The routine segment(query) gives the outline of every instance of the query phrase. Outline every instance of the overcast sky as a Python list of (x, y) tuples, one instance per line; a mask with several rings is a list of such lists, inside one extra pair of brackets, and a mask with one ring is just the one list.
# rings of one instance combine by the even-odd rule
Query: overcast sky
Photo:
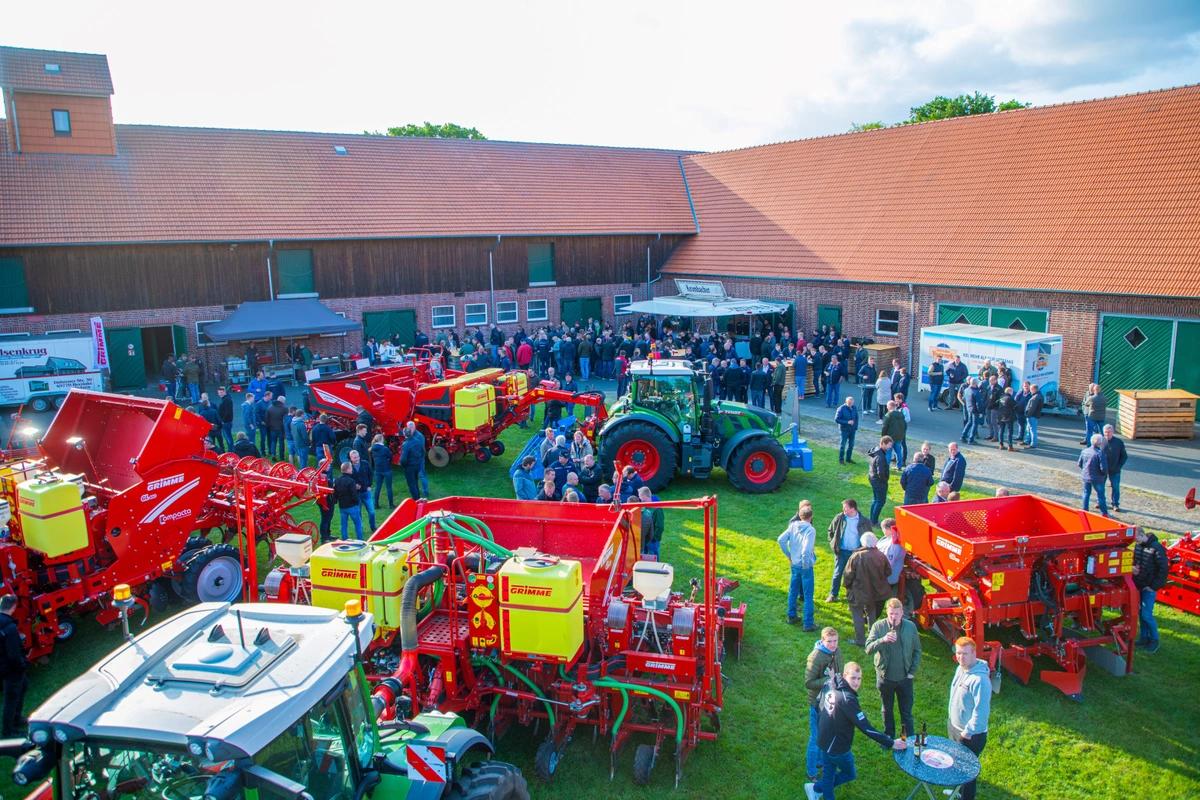
[(1091, 98), (1200, 82), (1200, 2), (1017, 0), (986, 2), (667, 2), (520, 2), (289, 2), (59, 2), (10, 4), (3, 15), (0, 44), (107, 53), (115, 85), (114, 112), (117, 122), (320, 131), (358, 132), (425, 120), (473, 125), (493, 139), (717, 150), (846, 131), (852, 122), (902, 120), (910, 107), (939, 94), (982, 92), (1041, 104)]

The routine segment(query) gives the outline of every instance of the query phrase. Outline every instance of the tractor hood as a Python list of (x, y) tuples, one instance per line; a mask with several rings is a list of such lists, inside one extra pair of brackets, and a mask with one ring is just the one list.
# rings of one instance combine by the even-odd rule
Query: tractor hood
[(712, 405), (715, 415), (730, 417), (742, 417), (748, 423), (745, 427), (759, 427), (778, 435), (779, 417), (771, 411), (749, 404), (725, 400), (714, 400)]

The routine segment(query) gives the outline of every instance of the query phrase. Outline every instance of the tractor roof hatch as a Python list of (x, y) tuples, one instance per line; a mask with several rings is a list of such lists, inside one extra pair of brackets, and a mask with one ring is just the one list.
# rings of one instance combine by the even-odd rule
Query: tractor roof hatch
[(295, 640), (286, 633), (272, 632), (267, 626), (246, 633), (244, 620), (240, 629), (235, 629), (231, 636), (219, 623), (215, 624), (207, 636), (191, 643), (175, 659), (162, 661), (147, 676), (147, 682), (164, 683), (168, 681), (180, 681), (206, 684), (215, 688), (242, 687), (267, 670), (280, 657), (295, 646)]
[(695, 374), (690, 362), (677, 359), (666, 359), (650, 361), (633, 361), (628, 369), (633, 376), (640, 376), (652, 374), (658, 376), (691, 376)]

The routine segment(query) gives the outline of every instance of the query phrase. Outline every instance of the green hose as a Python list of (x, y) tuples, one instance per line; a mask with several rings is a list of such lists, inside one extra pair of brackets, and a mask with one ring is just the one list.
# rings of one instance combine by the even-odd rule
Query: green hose
[(447, 519), (440, 522), (442, 528), (453, 538), (461, 538), (474, 543), (487, 551), (507, 559), (513, 555), (512, 551), (468, 530), (452, 520)]
[[(556, 716), (552, 705), (538, 686), (532, 682), (529, 678), (512, 667), (505, 664), (499, 664), (500, 667), (506, 670), (532, 690), (543, 703), (546, 709), (549, 723), (553, 729), (556, 724)], [(477, 660), (486, 666), (495, 666), (491, 660), (483, 657), (476, 657), (473, 662)]]
[[(661, 691), (647, 686), (626, 683), (617, 681), (611, 678), (601, 678), (594, 681), (594, 686), (621, 689), (637, 692), (641, 692), (655, 696), (665, 701), (671, 706), (676, 718), (676, 739), (677, 747), (681, 746), (684, 733), (684, 716), (681, 709), (676, 701), (668, 695)], [(624, 713), (624, 708), (614, 728), (613, 734), (615, 737)]]
[(612, 737), (615, 742), (617, 734), (629, 707), (629, 695), (627, 690), (621, 687), (616, 687), (620, 691), (622, 699), (622, 704), (621, 709), (615, 721), (612, 733)]

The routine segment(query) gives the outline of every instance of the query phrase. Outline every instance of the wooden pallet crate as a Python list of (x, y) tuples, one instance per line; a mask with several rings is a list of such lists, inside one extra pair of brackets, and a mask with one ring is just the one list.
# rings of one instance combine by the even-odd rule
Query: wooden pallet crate
[(1183, 390), (1172, 389), (1168, 390), (1118, 390), (1119, 400), (1118, 428), (1122, 436), (1131, 439), (1144, 439), (1167, 438), (1192, 439), (1195, 434), (1196, 402), (1199, 396)]

